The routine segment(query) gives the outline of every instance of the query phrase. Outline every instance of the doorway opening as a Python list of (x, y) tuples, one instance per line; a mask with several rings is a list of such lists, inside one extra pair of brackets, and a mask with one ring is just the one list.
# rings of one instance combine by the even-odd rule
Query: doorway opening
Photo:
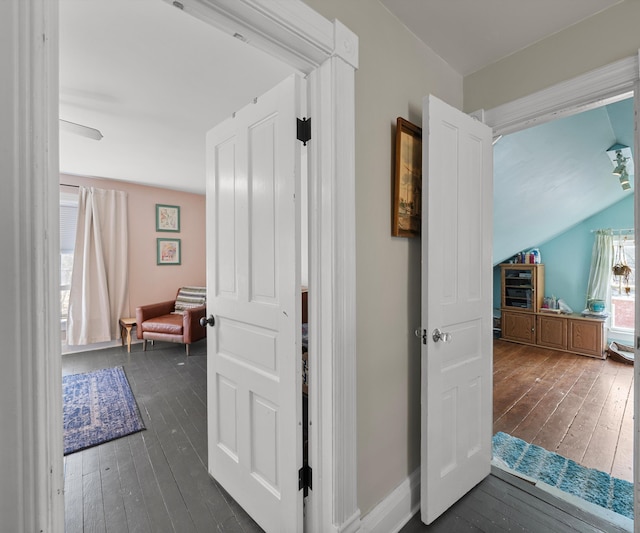
[[(634, 103), (627, 93), (573, 113), (568, 111), (561, 118), (505, 135), (495, 142), (495, 181), (494, 280), (494, 311), (497, 338), (494, 343), (494, 433), (503, 432), (620, 479), (633, 483), (634, 428), (634, 366), (606, 357), (610, 341), (632, 343), (635, 319), (633, 310), (625, 318), (628, 330), (614, 327), (616, 316), (634, 308), (635, 278), (628, 277), (620, 293), (620, 278), (612, 276), (611, 263), (604, 284), (608, 290), (602, 309), (591, 308), (587, 295), (596, 230), (607, 230), (613, 235), (633, 232), (635, 204), (633, 193), (622, 188), (606, 151), (616, 144), (635, 146)], [(543, 288), (538, 308), (532, 293), (515, 294), (520, 288), (506, 288), (499, 263), (512, 263), (517, 271), (522, 253), (534, 250), (544, 267)], [(571, 317), (603, 321), (593, 351), (574, 347), (577, 323)], [(514, 310), (511, 304), (518, 300), (523, 308)], [(518, 299), (528, 294), (534, 301)], [(513, 317), (522, 319), (518, 327)]]
[[(77, 41), (87, 38), (87, 29), (94, 23), (101, 27), (105, 24), (105, 14), (112, 14), (119, 9), (123, 15), (120, 24), (120, 29), (118, 40), (121, 44), (127, 35), (122, 26), (125, 26), (124, 19), (126, 19), (128, 28), (134, 27), (133, 35), (145, 32), (151, 33), (151, 29), (148, 25), (158, 24), (159, 20), (167, 23), (174, 33), (181, 32), (180, 19), (185, 17), (192, 19), (192, 15), (182, 13), (170, 5), (154, 0), (143, 4), (139, 2), (133, 13), (112, 2), (108, 2), (97, 12), (91, 10), (98, 4), (91, 5), (85, 13), (93, 15), (92, 20), (85, 20), (83, 24), (78, 22), (79, 12), (75, 5), (72, 13), (64, 9), (64, 0), (61, 3), (62, 19), (62, 41), (70, 45), (62, 47), (62, 55), (66, 52), (76, 52), (80, 50), (90, 54), (92, 58), (91, 68), (96, 67), (103, 70), (102, 75), (115, 79), (126, 80), (122, 86), (110, 86), (114, 91), (118, 93), (119, 97), (130, 102), (135, 99), (135, 94), (126, 93), (128, 85), (134, 85), (134, 92), (140, 92), (148, 94), (150, 90), (148, 86), (135, 86), (135, 82), (130, 75), (127, 80), (126, 73), (117, 70), (124, 65), (117, 61), (113, 61), (113, 56), (109, 55), (102, 64), (99, 58), (99, 50), (91, 52), (91, 48), (97, 42), (91, 37), (82, 44)], [(103, 121), (110, 121), (112, 126), (111, 133), (111, 141), (115, 139), (119, 133), (118, 126), (113, 118), (126, 115), (124, 111), (120, 112), (114, 102), (107, 99), (107, 107), (98, 98), (94, 109), (83, 109), (83, 106), (73, 105), (78, 103), (69, 95), (82, 94), (85, 100), (90, 100), (89, 92), (84, 84), (95, 84), (100, 82), (89, 71), (88, 65), (73, 64), (71, 68), (64, 58), (61, 57), (62, 71), (66, 73), (64, 66), (69, 67), (73, 70), (74, 74), (86, 72), (86, 77), (70, 76), (61, 76), (62, 90), (63, 95), (61, 105), (66, 113), (76, 113), (76, 121), (84, 123), (103, 124)], [(192, 99), (196, 99), (194, 87), (199, 84), (204, 85), (206, 81), (202, 78), (188, 80), (183, 70), (179, 69), (180, 65), (174, 65), (175, 72), (169, 68), (166, 56), (162, 68), (163, 76), (174, 73), (177, 78), (181, 74), (184, 78), (170, 88), (165, 88), (170, 95), (170, 101), (179, 101), (169, 115), (176, 113), (180, 115), (180, 120), (186, 122), (196, 122), (202, 119), (202, 115), (208, 115), (202, 123), (206, 124), (204, 131), (197, 133), (199, 139), (200, 134), (203, 139), (207, 129), (216, 124), (208, 122), (220, 118), (216, 113), (224, 113), (223, 117), (230, 115), (236, 110), (232, 107), (221, 110), (217, 107), (213, 113), (200, 110), (193, 106), (189, 106), (181, 111), (184, 101), (177, 97), (182, 90), (186, 91)], [(81, 154), (82, 152), (73, 148), (72, 143), (79, 141), (73, 138), (66, 138), (61, 135), (62, 153), (71, 155), (62, 159), (62, 171), (71, 172), (71, 167), (75, 172), (75, 178), (81, 180), (85, 186), (91, 186), (94, 177), (99, 176), (107, 179), (114, 178), (113, 188), (126, 187), (130, 185), (122, 181), (133, 182), (137, 177), (134, 170), (125, 171), (124, 179), (122, 174), (111, 174), (108, 165), (114, 162), (108, 157), (102, 159), (107, 165), (106, 170), (102, 171), (87, 166), (85, 161), (76, 162), (72, 157), (76, 154)], [(237, 83), (243, 86), (242, 91), (251, 91), (251, 96), (243, 104), (250, 104), (251, 100), (258, 94), (262, 91), (261, 85), (269, 82), (267, 78), (258, 72), (254, 73), (258, 76), (258, 83), (251, 88), (247, 89), (248, 80), (245, 72), (252, 72), (255, 68), (246, 66), (246, 53), (245, 56), (245, 67), (243, 71), (244, 78)], [(306, 219), (308, 211), (306, 207), (307, 189), (305, 182), (300, 188), (302, 192), (302, 214), (303, 220), (301, 232), (303, 242), (301, 254), (308, 254), (309, 247), (308, 240), (308, 232), (309, 224)], [(133, 58), (135, 50), (149, 60), (148, 48), (153, 47), (152, 40), (150, 37), (143, 47), (128, 46), (130, 61), (143, 63), (143, 59), (137, 59)], [(309, 264), (308, 256), (299, 260), (302, 271), (300, 275), (302, 282), (305, 286), (309, 286), (309, 277), (307, 269)], [(131, 124), (137, 119), (141, 121), (144, 116), (144, 112), (137, 113), (132, 109), (128, 109), (129, 116), (125, 117), (129, 127), (136, 127)], [(141, 293), (130, 295), (131, 308), (130, 316), (137, 304), (143, 303), (147, 297)], [(177, 188), (186, 184), (187, 180), (185, 176), (184, 183), (164, 183), (146, 182), (145, 185), (153, 185), (155, 189), (165, 186)], [(237, 39), (227, 36), (222, 36), (229, 44), (224, 52), (229, 55), (231, 46), (239, 45), (246, 49), (247, 47)], [(281, 76), (283, 72), (289, 72), (298, 70), (283, 63), (275, 71), (275, 76)], [(195, 39), (193, 26), (187, 31), (188, 37), (181, 41), (188, 45)], [(206, 32), (220, 33), (217, 29), (205, 25), (200, 21), (196, 21), (196, 25), (202, 26)], [(256, 50), (255, 55), (259, 56), (258, 63), (265, 64), (263, 51)], [(203, 86), (201, 91), (207, 94), (202, 98), (210, 99), (213, 92)], [(140, 81), (153, 83), (154, 74), (153, 69), (149, 68), (149, 79)], [(152, 153), (156, 154), (154, 159), (160, 159), (163, 150), (157, 149), (158, 144)], [(309, 440), (298, 443), (300, 448), (308, 450)], [(154, 240), (157, 236), (152, 228), (146, 238)], [(65, 28), (80, 33), (72, 37), (69, 33), (65, 33)], [(215, 74), (217, 80), (222, 75), (223, 64)], [(183, 206), (182, 215), (183, 219), (191, 214)], [(67, 511), (83, 514), (81, 509), (72, 510), (68, 503)], [(93, 153), (92, 164), (100, 163), (100, 159)], [(198, 222), (202, 227), (206, 227), (206, 220), (203, 216)], [(79, 501), (88, 506), (94, 505), (90, 500), (83, 501), (82, 497)], [(183, 54), (191, 57), (193, 50), (184, 49)], [(187, 252), (184, 248), (183, 259), (183, 265), (188, 259)], [(170, 156), (164, 163), (168, 165), (175, 163)], [(104, 52), (110, 49), (102, 43), (99, 48)], [(66, 20), (65, 15), (73, 15), (73, 23)], [(136, 13), (144, 16), (144, 20), (135, 20)], [(172, 24), (168, 21), (171, 16), (179, 23)], [(118, 47), (114, 43), (113, 52), (118, 56)], [(146, 143), (151, 141), (151, 133), (144, 138)], [(186, 116), (195, 109), (197, 111), (195, 116)], [(141, 157), (137, 162), (144, 165), (146, 161)], [(227, 81), (224, 86), (233, 85), (227, 76)], [(237, 99), (239, 91), (234, 91), (233, 97)], [(202, 160), (205, 160), (204, 149), (200, 155)], [(163, 11), (167, 14), (165, 19), (165, 14), (158, 15), (157, 11)], [(109, 136), (105, 135), (104, 141), (110, 141)], [(308, 411), (303, 418), (308, 421)], [(106, 135), (108, 129), (101, 126)], [(212, 58), (208, 56), (207, 61), (212, 63)], [(107, 142), (106, 148), (114, 147)], [(307, 323), (308, 319), (303, 316), (303, 322)], [(164, 119), (168, 120), (172, 118), (165, 115)], [(138, 145), (135, 150), (140, 150), (142, 146)], [(157, 161), (148, 163), (155, 166)], [(217, 87), (222, 87), (215, 79)], [(81, 116), (83, 112), (87, 112), (87, 116)], [(105, 91), (108, 84), (105, 79)], [(132, 361), (126, 360), (125, 365)], [(176, 158), (175, 154), (168, 154)], [(184, 172), (186, 177), (190, 173)], [(303, 403), (308, 406), (309, 401)], [(297, 471), (293, 475), (297, 478)], [(100, 492), (95, 495), (101, 497)], [(88, 142), (84, 139), (79, 142)], [(141, 394), (148, 393), (143, 390)], [(303, 178), (307, 177), (306, 171)], [(213, 68), (210, 64), (207, 68)], [(103, 180), (99, 186), (103, 186)], [(309, 392), (308, 386), (305, 392)], [(304, 303), (308, 302), (305, 297)], [(156, 93), (155, 97), (160, 98)], [(69, 474), (73, 473), (68, 469)], [(231, 105), (236, 105), (233, 101)], [(141, 131), (137, 132), (143, 135)], [(77, 499), (73, 500), (77, 503)]]

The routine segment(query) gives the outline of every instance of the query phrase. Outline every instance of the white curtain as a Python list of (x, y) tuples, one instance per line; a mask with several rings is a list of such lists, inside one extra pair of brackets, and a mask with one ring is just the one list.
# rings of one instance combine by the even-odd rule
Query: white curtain
[(607, 302), (609, 294), (613, 263), (613, 236), (611, 230), (596, 230), (592, 253), (592, 257), (587, 292), (587, 303), (593, 299), (598, 299)]
[(84, 345), (117, 339), (120, 335), (119, 318), (128, 315), (128, 233), (127, 192), (80, 187), (79, 193), (78, 214), (70, 295), (67, 341), (68, 345)]

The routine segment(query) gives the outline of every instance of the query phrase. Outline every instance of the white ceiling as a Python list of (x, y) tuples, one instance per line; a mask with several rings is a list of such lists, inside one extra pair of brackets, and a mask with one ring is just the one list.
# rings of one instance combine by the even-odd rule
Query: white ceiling
[[(293, 72), (290, 67), (244, 43), (213, 28), (172, 6), (168, 0), (60, 0), (60, 118), (101, 130), (104, 139), (96, 141), (66, 132), (60, 132), (60, 169), (65, 173), (110, 178), (200, 193), (204, 193), (205, 171), (204, 138), (207, 131)], [(612, 5), (620, 0), (380, 0), (422, 40), (462, 74), (472, 72)]]
[(64, 131), (60, 132), (60, 168), (63, 173), (110, 178), (194, 192), (204, 193), (205, 160), (204, 143), (207, 131), (293, 72), (292, 68), (244, 43), (215, 29), (161, 0), (60, 0), (60, 118), (98, 129), (105, 136), (98, 142)]
[(379, 0), (408, 28), (459, 73), (465, 76), (612, 6), (624, 0)]

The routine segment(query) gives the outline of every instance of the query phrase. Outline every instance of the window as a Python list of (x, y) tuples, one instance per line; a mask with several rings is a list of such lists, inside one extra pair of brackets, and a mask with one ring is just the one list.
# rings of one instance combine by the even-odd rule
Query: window
[[(635, 322), (635, 240), (633, 232), (627, 232), (621, 231), (622, 235), (614, 236), (614, 267), (611, 278), (611, 330), (615, 332), (633, 334)], [(627, 265), (628, 269), (620, 268)], [(621, 274), (616, 276), (615, 271)]]
[(60, 206), (60, 303), (61, 326), (62, 331), (66, 331), (66, 326), (67, 322), (71, 279), (71, 275), (73, 264), (73, 256), (75, 244), (78, 204), (78, 198), (77, 194), (61, 193)]

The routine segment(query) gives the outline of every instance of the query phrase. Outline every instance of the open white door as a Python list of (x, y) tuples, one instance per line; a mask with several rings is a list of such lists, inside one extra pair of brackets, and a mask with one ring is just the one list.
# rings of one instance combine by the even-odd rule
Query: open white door
[(427, 96), (423, 103), (423, 187), (422, 260), (422, 319), (423, 329), (421, 395), (421, 515), (424, 522), (429, 524), (490, 473), (492, 420), (492, 171), (492, 130), (487, 126), (432, 96)]
[(216, 321), (208, 332), (208, 471), (266, 532), (302, 532), (302, 492), (298, 486), (298, 471), (302, 465), (302, 432), (300, 322), (300, 156), (303, 144), (296, 140), (296, 119), (299, 115), (303, 82), (295, 74), (209, 132), (207, 136), (207, 262), (208, 312)]

